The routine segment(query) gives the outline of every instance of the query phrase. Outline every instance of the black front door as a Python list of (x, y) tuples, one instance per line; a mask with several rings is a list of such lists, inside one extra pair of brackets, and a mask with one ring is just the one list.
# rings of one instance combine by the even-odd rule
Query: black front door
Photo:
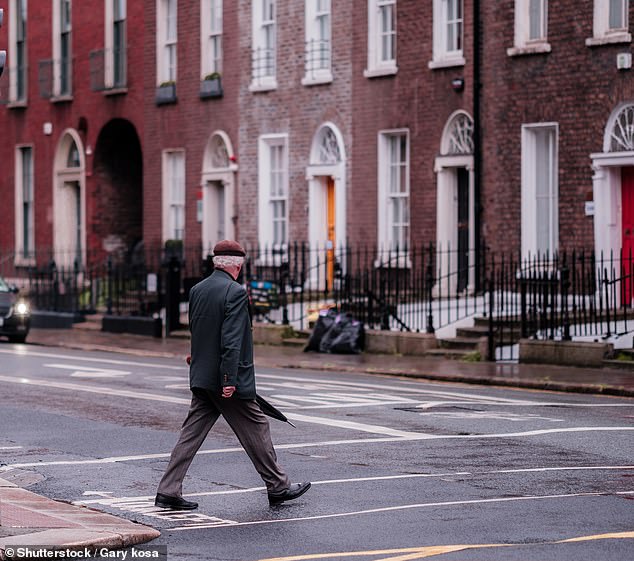
[(468, 284), (469, 274), (469, 175), (466, 168), (457, 168), (457, 175), (458, 207), (458, 222), (457, 226), (458, 230), (458, 264), (457, 291), (461, 292), (465, 290)]

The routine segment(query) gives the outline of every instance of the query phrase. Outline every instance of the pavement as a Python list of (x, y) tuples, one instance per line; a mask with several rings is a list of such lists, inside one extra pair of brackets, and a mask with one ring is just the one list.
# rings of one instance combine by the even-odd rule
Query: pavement
[[(411, 377), (437, 381), (454, 382), (557, 391), (576, 392), (634, 397), (634, 371), (605, 368), (588, 368), (502, 363), (468, 362), (432, 357), (369, 354), (343, 355), (304, 353), (301, 345), (286, 346), (257, 345), (255, 351), (256, 367), (273, 367), (319, 371), (358, 372), (387, 376)], [(44, 545), (50, 548), (74, 550), (105, 548), (112, 549), (123, 548), (147, 542), (159, 536), (159, 532), (152, 528), (95, 510), (39, 496), (0, 478), (0, 559), (7, 559), (7, 546)], [(120, 352), (142, 357), (185, 358), (189, 353), (189, 337), (185, 331), (171, 337), (160, 339), (137, 335), (108, 333), (78, 323), (79, 329), (32, 329), (28, 338), (28, 345), (58, 347), (90, 351)]]

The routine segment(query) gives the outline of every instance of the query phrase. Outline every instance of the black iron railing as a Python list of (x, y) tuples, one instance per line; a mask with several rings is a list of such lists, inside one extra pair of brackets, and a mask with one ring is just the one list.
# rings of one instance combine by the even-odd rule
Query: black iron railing
[[(354, 247), (312, 246), (300, 242), (279, 246), (247, 246), (248, 256), (240, 281), (249, 289), (255, 320), (290, 325), (297, 329), (309, 329), (321, 309), (333, 308), (351, 313), (369, 328), (434, 333), (444, 337), (456, 327), (475, 322), (486, 324), (491, 358), (516, 359), (519, 338), (550, 339), (610, 338), (634, 331), (634, 255), (619, 253), (598, 256), (591, 252), (562, 252), (524, 257), (516, 253), (493, 253), (482, 247), (475, 250), (439, 248), (432, 244), (400, 248)], [(191, 287), (213, 272), (211, 256), (199, 247), (176, 246), (169, 248), (137, 248), (131, 252), (64, 252), (40, 248), (26, 259), (11, 250), (0, 250), (0, 275), (27, 292), (35, 309), (89, 314), (98, 311), (106, 314), (151, 316), (165, 313), (174, 328), (185, 309)]]

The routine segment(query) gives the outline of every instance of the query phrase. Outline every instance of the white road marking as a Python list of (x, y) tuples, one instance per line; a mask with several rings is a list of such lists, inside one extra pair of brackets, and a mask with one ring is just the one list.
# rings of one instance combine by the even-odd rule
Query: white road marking
[(22, 351), (7, 349), (0, 349), (0, 353), (32, 357), (39, 357), (60, 359), (69, 360), (77, 360), (100, 363), (142, 367), (163, 369), (164, 370), (175, 370), (188, 371), (187, 365), (177, 366), (163, 364), (151, 363), (117, 359), (86, 357), (80, 354), (76, 355), (68, 355), (42, 352), (29, 350), (28, 354)]
[[(185, 404), (190, 404), (190, 399), (181, 398), (128, 390), (119, 390), (106, 387), (81, 385), (64, 382), (56, 382), (45, 380), (36, 380), (25, 378), (17, 378), (0, 375), (0, 381), (20, 384), (41, 385), (48, 387), (108, 395), (135, 399), (148, 400)], [(384, 427), (348, 421), (342, 421), (319, 417), (315, 417), (292, 413), (288, 413), (287, 417), (292, 420), (296, 420), (304, 422), (377, 434), (408, 438), (423, 435), (423, 433), (401, 431)]]
[(8, 450), (21, 449), (24, 447), (20, 446), (0, 446), (0, 450)]
[[(380, 443), (423, 440), (447, 440), (464, 439), (473, 440), (499, 438), (499, 439), (560, 433), (605, 432), (634, 431), (634, 427), (573, 427), (569, 428), (536, 430), (514, 433), (470, 435), (430, 435), (422, 434), (410, 437), (394, 437), (338, 440), (302, 443), (275, 445), (275, 449), (291, 449), (325, 447), (329, 446)], [(84, 465), (118, 463), (128, 461), (139, 461), (143, 460), (169, 458), (170, 453), (159, 453), (131, 456), (123, 456), (84, 460), (60, 460), (48, 462), (37, 462), (5, 465), (0, 467), (0, 472), (18, 468), (69, 465)], [(243, 452), (243, 448), (239, 447), (199, 450), (197, 455), (216, 454), (239, 452)]]
[(74, 371), (69, 375), (72, 377), (103, 378), (114, 378), (126, 376), (132, 372), (128, 371), (91, 367), (66, 364), (56, 364), (46, 363), (42, 365), (48, 368), (52, 368), (66, 370), (70, 370)]
[(488, 420), (494, 419), (507, 421), (520, 422), (540, 420), (551, 422), (563, 422), (563, 419), (545, 417), (534, 414), (526, 414), (524, 415), (501, 411), (502, 412), (488, 411), (457, 411), (453, 412), (433, 412), (419, 413), (420, 416), (427, 416), (449, 418), (451, 419)]
[[(505, 470), (492, 470), (473, 472), (464, 471), (456, 472), (421, 474), (404, 474), (384, 476), (375, 476), (352, 478), (312, 481), (311, 485), (327, 485), (345, 483), (384, 481), (406, 479), (460, 477), (492, 475), (501, 474), (511, 474), (538, 473), (568, 471), (587, 471), (634, 470), (634, 465), (626, 466), (574, 466), (531, 468), (521, 468)], [(105, 506), (117, 505), (129, 501), (148, 501), (154, 499), (154, 495), (148, 496), (124, 497), (112, 497), (112, 492), (101, 492), (87, 491), (82, 494), (88, 496), (102, 495), (100, 499), (94, 499), (73, 501), (74, 504), (99, 504)], [(198, 497), (240, 494), (266, 491), (264, 485), (259, 487), (190, 493), (183, 495), (187, 497)]]
[[(523, 501), (533, 501), (587, 497), (608, 496), (615, 495), (619, 496), (634, 495), (634, 491), (621, 491), (607, 494), (598, 492), (577, 493), (536, 496), (508, 497), (485, 499), (424, 503), (400, 505), (355, 511), (293, 518), (259, 520), (235, 523), (231, 526), (245, 526), (271, 524), (329, 519), (397, 511), (435, 507), (456, 506), (503, 503)], [(170, 531), (188, 530), (192, 528), (186, 527), (180, 527), (170, 528)], [(197, 526), (197, 529), (207, 528), (204, 526)], [(216, 526), (207, 526), (211, 528)]]

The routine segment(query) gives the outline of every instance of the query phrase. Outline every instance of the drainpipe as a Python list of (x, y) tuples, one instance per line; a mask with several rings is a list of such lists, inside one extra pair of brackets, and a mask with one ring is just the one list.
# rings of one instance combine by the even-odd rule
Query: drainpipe
[(481, 223), (482, 208), (481, 203), (481, 177), (482, 159), (481, 136), (481, 52), (482, 36), (480, 5), (480, 0), (473, 0), (473, 108), (474, 128), (473, 132), (474, 150), (474, 173), (475, 243), (476, 292), (483, 288), (481, 280), (481, 273), (483, 266)]

